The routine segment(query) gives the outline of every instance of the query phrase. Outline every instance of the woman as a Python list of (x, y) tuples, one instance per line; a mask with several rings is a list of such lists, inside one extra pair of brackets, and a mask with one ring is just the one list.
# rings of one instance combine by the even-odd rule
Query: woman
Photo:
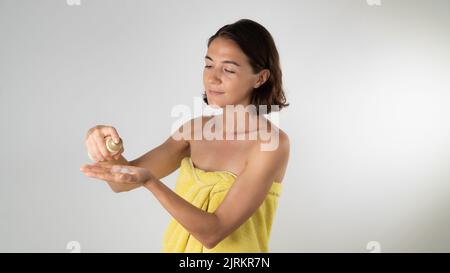
[[(162, 144), (133, 161), (128, 161), (122, 156), (123, 148), (118, 155), (111, 156), (105, 146), (104, 138), (109, 136), (118, 143), (120, 137), (116, 129), (110, 126), (96, 126), (88, 131), (85, 142), (88, 152), (96, 163), (92, 165), (85, 165), (80, 169), (88, 176), (106, 181), (114, 192), (125, 192), (142, 186), (150, 191), (173, 217), (164, 235), (163, 252), (267, 252), (271, 228), (289, 156), (289, 141), (287, 135), (265, 118), (261, 109), (267, 108), (267, 113), (288, 106), (282, 87), (282, 76), (277, 49), (270, 33), (262, 25), (247, 19), (243, 19), (220, 29), (209, 39), (203, 76), (205, 90), (204, 101), (213, 107), (225, 109), (222, 114), (214, 116), (202, 116), (186, 123)], [(174, 192), (159, 180), (179, 168), (180, 172)], [(214, 128), (215, 138), (205, 137), (206, 128)], [(277, 143), (270, 148), (263, 145)], [(129, 173), (121, 173), (124, 167)]]

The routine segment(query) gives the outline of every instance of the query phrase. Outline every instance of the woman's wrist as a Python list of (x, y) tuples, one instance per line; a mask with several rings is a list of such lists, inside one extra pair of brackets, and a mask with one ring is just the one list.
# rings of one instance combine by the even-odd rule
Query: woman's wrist
[(147, 180), (143, 183), (143, 187), (147, 188), (147, 189), (151, 190), (151, 186), (156, 183), (157, 179), (152, 177), (153, 178), (151, 178)]

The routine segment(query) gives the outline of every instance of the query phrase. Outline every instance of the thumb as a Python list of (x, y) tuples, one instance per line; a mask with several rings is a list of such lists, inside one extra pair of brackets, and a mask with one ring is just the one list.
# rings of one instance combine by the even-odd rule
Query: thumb
[(119, 160), (124, 151), (124, 149), (123, 144), (119, 152), (112, 157), (116, 160)]

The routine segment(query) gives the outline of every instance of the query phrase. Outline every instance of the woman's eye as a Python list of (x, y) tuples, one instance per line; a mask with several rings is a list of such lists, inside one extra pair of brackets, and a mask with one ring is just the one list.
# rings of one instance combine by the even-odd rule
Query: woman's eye
[[(233, 74), (236, 72), (233, 71), (229, 71), (231, 70), (224, 69), (225, 72)], [(209, 65), (205, 65), (204, 67), (206, 68), (210, 68), (213, 66)]]

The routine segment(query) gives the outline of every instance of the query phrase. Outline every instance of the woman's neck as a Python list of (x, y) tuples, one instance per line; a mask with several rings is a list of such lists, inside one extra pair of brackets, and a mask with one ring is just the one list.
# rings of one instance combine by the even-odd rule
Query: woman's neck
[(258, 130), (259, 125), (258, 125), (261, 120), (261, 117), (257, 115), (256, 111), (253, 110), (252, 105), (249, 107), (242, 105), (228, 105), (223, 108), (223, 113), (217, 116), (217, 118), (221, 119), (218, 125), (222, 125), (221, 130), (223, 127), (223, 133), (234, 134), (240, 134), (252, 132)]

